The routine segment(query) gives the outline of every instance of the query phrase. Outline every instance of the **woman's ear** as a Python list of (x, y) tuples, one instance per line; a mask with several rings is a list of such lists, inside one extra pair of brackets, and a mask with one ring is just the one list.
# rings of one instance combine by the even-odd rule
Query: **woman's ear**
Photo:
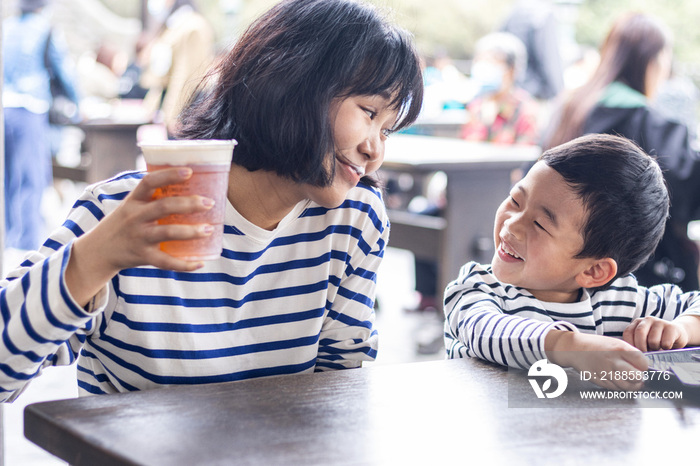
[(594, 288), (605, 285), (615, 277), (617, 273), (617, 264), (615, 260), (611, 258), (596, 259), (591, 265), (579, 273), (576, 277), (577, 284), (584, 288)]

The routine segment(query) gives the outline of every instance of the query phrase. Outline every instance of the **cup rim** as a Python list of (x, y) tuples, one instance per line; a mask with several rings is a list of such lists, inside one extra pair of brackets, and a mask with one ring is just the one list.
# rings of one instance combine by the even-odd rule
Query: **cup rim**
[(233, 147), (237, 145), (237, 141), (234, 139), (227, 140), (211, 139), (182, 139), (178, 140), (161, 140), (157, 141), (153, 140), (147, 141), (141, 141), (137, 143), (138, 147), (152, 148), (157, 147), (165, 149), (175, 149), (189, 146), (196, 147), (218, 149), (229, 146)]
[(159, 165), (217, 164), (230, 164), (237, 140), (222, 140), (208, 139), (206, 140), (178, 140), (156, 141), (145, 141), (138, 143), (147, 164)]

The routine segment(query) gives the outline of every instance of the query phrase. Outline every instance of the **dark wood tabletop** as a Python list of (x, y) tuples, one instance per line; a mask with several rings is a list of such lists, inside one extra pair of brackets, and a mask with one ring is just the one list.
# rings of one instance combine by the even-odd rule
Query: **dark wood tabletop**
[(479, 360), (467, 359), (374, 366), (353, 370), (250, 380), (240, 382), (171, 388), (116, 395), (108, 395), (33, 404), (25, 409), (25, 437), (71, 464), (123, 465), (128, 464), (161, 465), (279, 464), (300, 465), (373, 464), (645, 464), (695, 461), (700, 433), (700, 406), (688, 400), (646, 404), (636, 399), (612, 403), (581, 402), (574, 393), (557, 404), (535, 404), (514, 408), (516, 392), (536, 400), (525, 373), (521, 375)]

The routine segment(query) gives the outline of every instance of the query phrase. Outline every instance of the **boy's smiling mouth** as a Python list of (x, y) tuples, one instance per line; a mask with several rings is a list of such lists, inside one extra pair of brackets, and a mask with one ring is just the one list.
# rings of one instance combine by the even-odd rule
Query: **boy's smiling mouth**
[(524, 259), (517, 254), (505, 241), (501, 240), (498, 250), (498, 253), (502, 260), (509, 261), (509, 262), (516, 261), (524, 261)]

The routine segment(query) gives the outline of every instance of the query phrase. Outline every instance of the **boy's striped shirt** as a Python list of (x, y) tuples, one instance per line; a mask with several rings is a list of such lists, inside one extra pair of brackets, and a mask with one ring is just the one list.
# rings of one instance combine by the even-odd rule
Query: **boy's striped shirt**
[(445, 341), (447, 356), (451, 358), (473, 356), (511, 367), (526, 369), (535, 362), (546, 357), (544, 347), (545, 338), (550, 329), (575, 331), (621, 338), (626, 327), (636, 318), (652, 316), (667, 320), (671, 320), (683, 313), (700, 315), (700, 292), (682, 293), (682, 289), (672, 285), (659, 285), (647, 288), (638, 285), (633, 275), (617, 278), (608, 289), (600, 291), (581, 290), (579, 301), (574, 303), (551, 303), (539, 301), (525, 289), (499, 282), (493, 274), (491, 267), (470, 262), (463, 266), (457, 279), (448, 285), (445, 291)]

